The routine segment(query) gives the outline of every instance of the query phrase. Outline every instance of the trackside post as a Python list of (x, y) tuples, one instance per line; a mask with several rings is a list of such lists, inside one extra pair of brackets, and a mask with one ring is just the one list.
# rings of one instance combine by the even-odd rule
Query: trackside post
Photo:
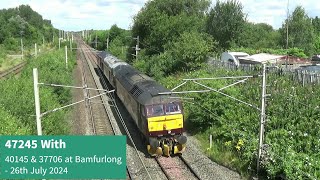
[(68, 69), (68, 65), (67, 67), (68, 62), (67, 51), (67, 46), (65, 46), (65, 57), (66, 65), (66, 69)]
[(36, 116), (37, 130), (38, 135), (42, 135), (41, 119), (40, 108), (39, 90), (38, 81), (38, 73), (37, 68), (33, 68), (34, 87), (35, 103)]
[(37, 55), (37, 44), (35, 42), (35, 58)]

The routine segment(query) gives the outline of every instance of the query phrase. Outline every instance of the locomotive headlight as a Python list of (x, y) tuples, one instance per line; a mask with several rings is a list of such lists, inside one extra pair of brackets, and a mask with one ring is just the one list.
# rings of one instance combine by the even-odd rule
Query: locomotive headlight
[(163, 124), (163, 128), (165, 131), (167, 127), (166, 124)]

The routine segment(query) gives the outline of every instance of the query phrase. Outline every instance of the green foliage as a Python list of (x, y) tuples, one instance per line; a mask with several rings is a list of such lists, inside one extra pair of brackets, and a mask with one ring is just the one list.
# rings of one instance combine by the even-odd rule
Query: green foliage
[(320, 54), (320, 34), (316, 36), (314, 43), (315, 54)]
[[(13, 123), (17, 120), (20, 127), (21, 123), (23, 128), (27, 128), (28, 133), (35, 134), (36, 130), (34, 101), (33, 85), (32, 70), (34, 68), (38, 68), (39, 74), (39, 82), (59, 84), (72, 84), (72, 79), (71, 81), (73, 65), (72, 60), (76, 58), (71, 54), (69, 54), (69, 65), (68, 70), (65, 71), (64, 50), (52, 52), (49, 54), (38, 56), (37, 58), (28, 60), (28, 64), (18, 78), (13, 77), (3, 81), (0, 81), (0, 94), (6, 95), (0, 99), (0, 107), (10, 114), (11, 119), (13, 119)], [(70, 89), (47, 87), (41, 86), (40, 91), (40, 98), (41, 112), (45, 112), (69, 103), (71, 94)], [(42, 117), (43, 132), (45, 135), (62, 134), (67, 134), (68, 123), (65, 120), (65, 116), (68, 110), (61, 110)]]
[(278, 46), (278, 40), (280, 37), (280, 33), (277, 31), (273, 30), (272, 26), (264, 23), (260, 23), (256, 24), (248, 22), (247, 21), (244, 25), (243, 31), (240, 35), (238, 43), (236, 45), (239, 47), (243, 47), (247, 48), (248, 47), (253, 48), (259, 50), (259, 49), (272, 48), (277, 48)]
[(130, 34), (127, 30), (119, 28), (115, 23), (113, 26), (112, 25), (109, 31), (109, 41), (111, 42), (116, 39), (121, 40), (122, 44), (126, 44), (124, 43), (127, 42), (127, 37), (128, 39)]
[[(262, 164), (266, 174), (270, 178), (274, 178), (282, 174), (288, 179), (320, 179), (320, 174), (319, 153), (320, 148), (319, 133), (320, 124), (318, 120), (320, 117), (320, 110), (318, 106), (320, 89), (318, 85), (303, 87), (298, 83), (291, 80), (287, 75), (281, 76), (269, 72), (267, 81), (270, 85), (267, 92), (273, 95), (268, 99), (267, 112), (267, 120), (265, 135), (265, 143), (268, 144), (267, 153), (263, 158)], [(214, 141), (215, 148), (207, 151), (214, 156), (210, 157), (216, 160), (216, 157), (224, 164), (230, 165), (244, 173), (248, 172), (255, 174), (256, 154), (258, 145), (259, 127), (259, 118), (260, 112), (256, 109), (243, 104), (217, 93), (211, 92), (212, 93), (194, 94), (186, 94), (185, 97), (194, 97), (194, 101), (185, 101), (184, 106), (187, 129), (207, 137), (212, 133)], [(240, 84), (234, 87), (227, 88), (222, 92), (259, 107), (260, 103), (261, 89), (261, 78), (256, 79), (250, 79), (244, 84)], [(159, 81), (170, 89), (174, 87), (185, 78), (215, 77), (228, 76), (249, 75), (239, 71), (227, 71), (217, 67), (213, 67), (164, 78)], [(234, 82), (233, 80), (216, 80), (204, 81), (204, 80), (199, 83), (218, 89)], [(192, 83), (188, 83), (178, 89), (178, 91), (191, 90), (203, 90), (204, 88)], [(253, 72), (254, 75), (261, 72)], [(218, 157), (226, 157), (222, 159)]]
[(229, 0), (225, 2), (222, 2), (218, 0), (213, 8), (211, 9), (207, 19), (206, 25), (206, 29), (207, 33), (211, 34), (215, 40), (217, 40), (222, 50), (226, 50), (230, 48), (232, 44), (238, 42), (238, 37), (241, 33), (245, 23), (246, 16), (243, 12), (243, 7), (239, 1), (235, 0)]
[(172, 63), (174, 64), (172, 69), (168, 71), (169, 73), (181, 70), (194, 70), (200, 67), (203, 63), (207, 61), (207, 56), (210, 51), (214, 48), (214, 44), (213, 40), (210, 36), (206, 34), (202, 34), (195, 32), (184, 32), (179, 38), (166, 46), (167, 51), (171, 54), (172, 59)]
[[(180, 36), (183, 32), (200, 31), (203, 29), (205, 18), (204, 14), (209, 6), (209, 1), (205, 0), (193, 1), (195, 0), (181, 0), (177, 1), (165, 0), (156, 0), (152, 1), (148, 1), (145, 5), (134, 18), (134, 23), (132, 29), (132, 36), (135, 37), (139, 36), (140, 38), (141, 48), (146, 48), (146, 55), (151, 56), (156, 54), (163, 53), (165, 49), (165, 45)], [(134, 53), (132, 49), (127, 49), (129, 50), (128, 57), (129, 60), (132, 60), (132, 56), (129, 55)], [(131, 48), (137, 43), (133, 40), (130, 46)]]
[(0, 106), (0, 124), (1, 122), (0, 131), (0, 135), (23, 135), (28, 134), (30, 133), (30, 129), (22, 124), (20, 121), (13, 116), (8, 113), (4, 108)]
[(312, 23), (314, 31), (315, 31), (315, 33), (317, 36), (320, 35), (320, 20), (317, 15), (316, 17), (312, 19)]
[(7, 50), (18, 50), (19, 48), (18, 39), (12, 38), (14, 37), (8, 37), (10, 38), (6, 38), (3, 43), (5, 45)]
[(171, 43), (168, 43), (165, 48), (167, 49), (162, 53), (149, 57), (142, 54), (138, 61), (133, 63), (136, 68), (141, 68), (140, 70), (157, 79), (167, 75), (181, 71), (186, 71), (195, 70), (199, 68), (203, 63), (207, 61), (207, 57), (209, 52), (216, 46), (213, 40), (209, 35), (196, 32), (184, 32), (183, 34)]
[(24, 46), (31, 46), (35, 43), (41, 44), (43, 36), (47, 42), (52, 40), (52, 36), (57, 33), (51, 24), (52, 23), (48, 20), (43, 19), (41, 15), (31, 9), (31, 7), (27, 5), (20, 5), (19, 7), (15, 8), (6, 9), (0, 10), (0, 44), (4, 44), (8, 50), (17, 50), (20, 45), (20, 39), (22, 38), (24, 42)]
[(297, 6), (288, 19), (282, 24), (282, 28), (279, 29), (279, 30), (281, 34), (281, 42), (283, 47), (286, 47), (287, 27), (287, 23), (289, 27), (288, 30), (288, 47), (290, 48), (296, 47), (304, 50), (304, 53), (308, 55), (309, 56), (313, 54), (314, 52), (314, 30), (312, 25), (311, 20), (306, 13), (303, 7), (299, 6)]
[[(126, 58), (127, 51), (130, 35), (130, 31), (117, 27), (117, 25), (113, 25), (110, 29), (111, 30), (97, 30), (91, 33), (90, 37), (91, 41), (92, 42), (89, 42), (90, 45), (98, 50), (103, 50), (101, 51), (107, 50), (107, 44), (109, 40), (109, 42), (108, 47), (109, 45), (109, 52), (120, 59), (121, 59), (125, 60)], [(97, 39), (97, 48), (96, 45), (96, 37)]]
[(123, 42), (123, 41), (120, 36), (112, 40), (112, 42), (110, 44), (109, 49), (110, 53), (119, 58), (120, 59), (124, 59), (122, 60), (126, 59), (126, 47), (124, 43)]
[(288, 51), (288, 55), (293, 56), (304, 58), (308, 58), (307, 57), (305, 54), (303, 49), (295, 48), (290, 48)]

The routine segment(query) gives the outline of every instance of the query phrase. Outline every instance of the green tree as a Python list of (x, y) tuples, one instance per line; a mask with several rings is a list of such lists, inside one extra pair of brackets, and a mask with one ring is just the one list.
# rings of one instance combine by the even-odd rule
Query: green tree
[(320, 54), (320, 35), (318, 35), (315, 39), (315, 40), (314, 44), (315, 54)]
[(115, 24), (113, 25), (112, 25), (108, 33), (110, 34), (108, 34), (109, 38), (109, 41), (111, 41), (119, 36), (121, 36), (125, 30), (120, 28)]
[(312, 23), (314, 30), (317, 35), (320, 35), (320, 20), (317, 15), (316, 17), (312, 19)]
[[(0, 43), (4, 43), (7, 49), (14, 49), (18, 48), (13, 46), (13, 41), (20, 42), (20, 38), (24, 38), (24, 45), (29, 46), (35, 43), (42, 44), (42, 38), (44, 37), (46, 41), (52, 40), (52, 34), (56, 31), (51, 24), (51, 21), (43, 19), (41, 15), (31, 9), (31, 7), (27, 5), (20, 5), (19, 7), (15, 8), (6, 9), (0, 10)], [(9, 42), (8, 45), (4, 42)], [(21, 43), (14, 43), (17, 45)]]
[[(146, 55), (154, 55), (159, 53), (164, 52), (164, 48), (167, 43), (171, 41), (180, 36), (183, 32), (188, 31), (202, 31), (205, 20), (205, 13), (209, 7), (210, 1), (206, 0), (179, 0), (175, 1), (169, 0), (155, 0), (153, 1), (148, 1), (145, 5), (134, 18), (134, 23), (132, 27), (132, 36), (135, 37), (139, 36), (140, 40), (140, 47), (146, 50)], [(133, 50), (131, 47), (135, 45), (137, 41), (132, 41), (128, 49), (129, 53), (127, 54), (134, 54)], [(128, 58), (132, 61), (132, 57), (129, 55)]]
[(246, 16), (243, 12), (243, 7), (241, 3), (235, 0), (229, 0), (225, 2), (222, 2), (218, 0), (215, 5), (210, 11), (206, 24), (206, 29), (207, 33), (211, 34), (215, 40), (217, 40), (222, 50), (226, 50), (231, 48), (232, 44), (238, 42), (238, 38), (242, 31), (246, 20)]
[(126, 58), (126, 47), (122, 40), (120, 36), (119, 36), (112, 40), (112, 42), (110, 44), (109, 49), (110, 53), (115, 56), (119, 58), (120, 59), (125, 60)]
[(166, 50), (158, 55), (152, 56), (146, 63), (144, 58), (142, 61), (148, 65), (144, 66), (140, 63), (136, 63), (136, 66), (141, 67), (150, 75), (155, 77), (157, 80), (164, 76), (182, 71), (186, 71), (195, 70), (202, 66), (201, 65), (207, 61), (207, 57), (209, 53), (214, 49), (216, 44), (210, 35), (202, 33), (196, 32), (183, 32), (181, 36), (165, 46)]
[(279, 32), (274, 30), (271, 25), (270, 25), (263, 23), (253, 24), (255, 23), (246, 22), (243, 28), (242, 32), (239, 36), (239, 41), (236, 46), (247, 48), (261, 49), (262, 48), (278, 48), (279, 46), (279, 40), (280, 36)]
[(286, 21), (282, 24), (282, 28), (279, 29), (279, 30), (281, 34), (282, 40), (281, 42), (283, 47), (286, 47), (287, 27), (287, 22), (288, 24), (288, 47), (291, 48), (296, 47), (304, 50), (305, 54), (310, 55), (314, 53), (314, 32), (311, 20), (306, 13), (303, 7), (298, 5)]
[(177, 40), (167, 46), (168, 51), (171, 53), (171, 57), (173, 58), (174, 66), (172, 70), (173, 72), (180, 69), (180, 70), (184, 69), (185, 70), (194, 70), (200, 67), (202, 63), (203, 65), (207, 60), (208, 53), (212, 51), (212, 49), (216, 47), (215, 46), (213, 39), (210, 35), (206, 34), (201, 34), (197, 32), (184, 32)]

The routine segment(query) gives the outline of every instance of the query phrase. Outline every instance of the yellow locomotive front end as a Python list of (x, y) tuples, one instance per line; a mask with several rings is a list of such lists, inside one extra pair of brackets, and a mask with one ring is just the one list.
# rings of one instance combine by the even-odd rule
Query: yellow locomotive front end
[(182, 153), (185, 149), (187, 138), (183, 135), (184, 127), (184, 121), (181, 103), (177, 102), (172, 102), (165, 104), (161, 104), (151, 105), (146, 107), (148, 129), (149, 143), (147, 147), (149, 154), (153, 156), (160, 155), (170, 156), (170, 155)]

